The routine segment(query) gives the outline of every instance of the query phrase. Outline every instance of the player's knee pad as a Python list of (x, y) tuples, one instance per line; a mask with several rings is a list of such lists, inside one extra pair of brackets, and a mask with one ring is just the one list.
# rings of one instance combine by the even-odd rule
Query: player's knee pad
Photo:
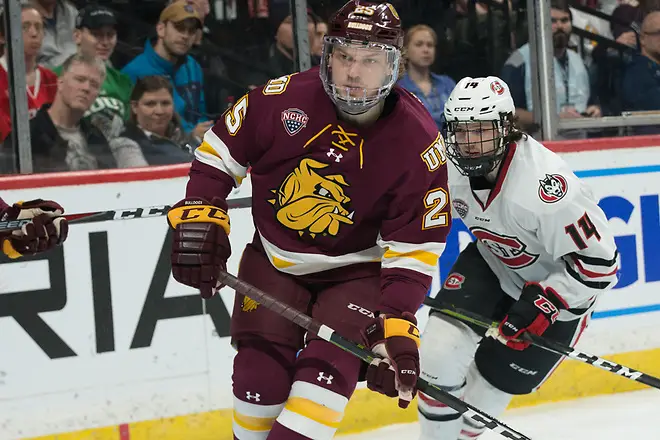
[(260, 341), (246, 341), (239, 344), (239, 348), (234, 360), (234, 370), (232, 375), (234, 400), (233, 419), (233, 426), (234, 436), (240, 440), (262, 440), (266, 439), (276, 419), (283, 409), (291, 387), (292, 378), (291, 373), (296, 354), (293, 348), (275, 345)]
[[(499, 389), (488, 382), (481, 374), (474, 362), (469, 369), (467, 380), (467, 385), (464, 397), (464, 401), (478, 408), (492, 416), (497, 417), (503, 413), (510, 402), (513, 396)], [(463, 416), (463, 422), (458, 440), (473, 440), (484, 432), (486, 426)]]
[[(431, 314), (421, 338), (420, 355), (421, 377), (458, 398), (462, 398), (465, 390), (467, 372), (475, 351), (479, 338), (469, 327), (456, 320), (436, 314)], [(420, 391), (418, 395), (418, 405), (421, 440), (440, 439), (456, 439), (461, 428), (460, 414), (442, 403), (435, 400)]]
[(360, 361), (348, 353), (324, 341), (314, 339), (301, 353), (296, 362), (296, 371), (290, 395), (281, 414), (277, 419), (277, 423), (272, 432), (277, 439), (279, 425), (308, 438), (318, 440), (328, 440), (333, 438), (343, 416), (346, 405), (356, 386), (360, 367)]
[(461, 386), (465, 380), (469, 366), (472, 361), (480, 337), (466, 325), (454, 319), (437, 314), (431, 314), (421, 338), (420, 353), (420, 365), (421, 371), (420, 376), (424, 379), (433, 384), (449, 388)]

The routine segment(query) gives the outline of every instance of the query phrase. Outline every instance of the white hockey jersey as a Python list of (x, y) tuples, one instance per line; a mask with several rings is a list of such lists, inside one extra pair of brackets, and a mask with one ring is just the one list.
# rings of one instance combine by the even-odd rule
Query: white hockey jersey
[[(481, 254), (500, 281), (502, 289), (513, 298), (518, 299), (523, 285), (529, 281), (539, 282), (544, 288), (550, 287), (563, 298), (569, 309), (587, 309), (592, 307), (598, 294), (616, 285), (619, 257), (606, 217), (586, 184), (577, 178), (561, 158), (530, 137), (525, 137), (512, 147), (503, 161), (494, 189), (473, 190), (468, 177), (462, 175), (453, 164), (449, 164), (449, 182), (454, 218), (461, 218), (478, 240), (477, 246)], [(575, 319), (577, 315), (563, 310), (558, 319), (563, 320)]]

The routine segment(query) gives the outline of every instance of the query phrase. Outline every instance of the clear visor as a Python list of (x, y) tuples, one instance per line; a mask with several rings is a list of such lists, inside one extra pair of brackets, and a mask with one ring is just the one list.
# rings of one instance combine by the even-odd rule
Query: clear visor
[(320, 74), (327, 92), (339, 108), (350, 113), (361, 113), (376, 105), (379, 101), (385, 98), (397, 80), (400, 55), (400, 51), (393, 46), (377, 43), (363, 43), (336, 37), (325, 37), (320, 70)]

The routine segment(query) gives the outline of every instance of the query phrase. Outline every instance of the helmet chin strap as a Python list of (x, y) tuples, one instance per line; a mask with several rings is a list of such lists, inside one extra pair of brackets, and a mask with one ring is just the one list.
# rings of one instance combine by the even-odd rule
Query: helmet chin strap
[(384, 100), (382, 100), (375, 105), (365, 110), (358, 112), (353, 113), (341, 108), (337, 107), (339, 113), (341, 118), (358, 125), (367, 124), (371, 123), (379, 118), (383, 110), (384, 104)]

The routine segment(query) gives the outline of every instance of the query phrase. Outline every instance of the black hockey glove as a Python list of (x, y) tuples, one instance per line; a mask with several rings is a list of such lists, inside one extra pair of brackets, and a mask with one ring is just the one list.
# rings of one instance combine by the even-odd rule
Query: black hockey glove
[(530, 342), (519, 340), (524, 332), (532, 333), (540, 336), (555, 322), (559, 315), (560, 310), (568, 308), (565, 302), (552, 288), (543, 289), (538, 283), (527, 282), (523, 288), (520, 298), (511, 308), (498, 327), (488, 330), (487, 335), (496, 339), (514, 350), (523, 350), (530, 346)]

